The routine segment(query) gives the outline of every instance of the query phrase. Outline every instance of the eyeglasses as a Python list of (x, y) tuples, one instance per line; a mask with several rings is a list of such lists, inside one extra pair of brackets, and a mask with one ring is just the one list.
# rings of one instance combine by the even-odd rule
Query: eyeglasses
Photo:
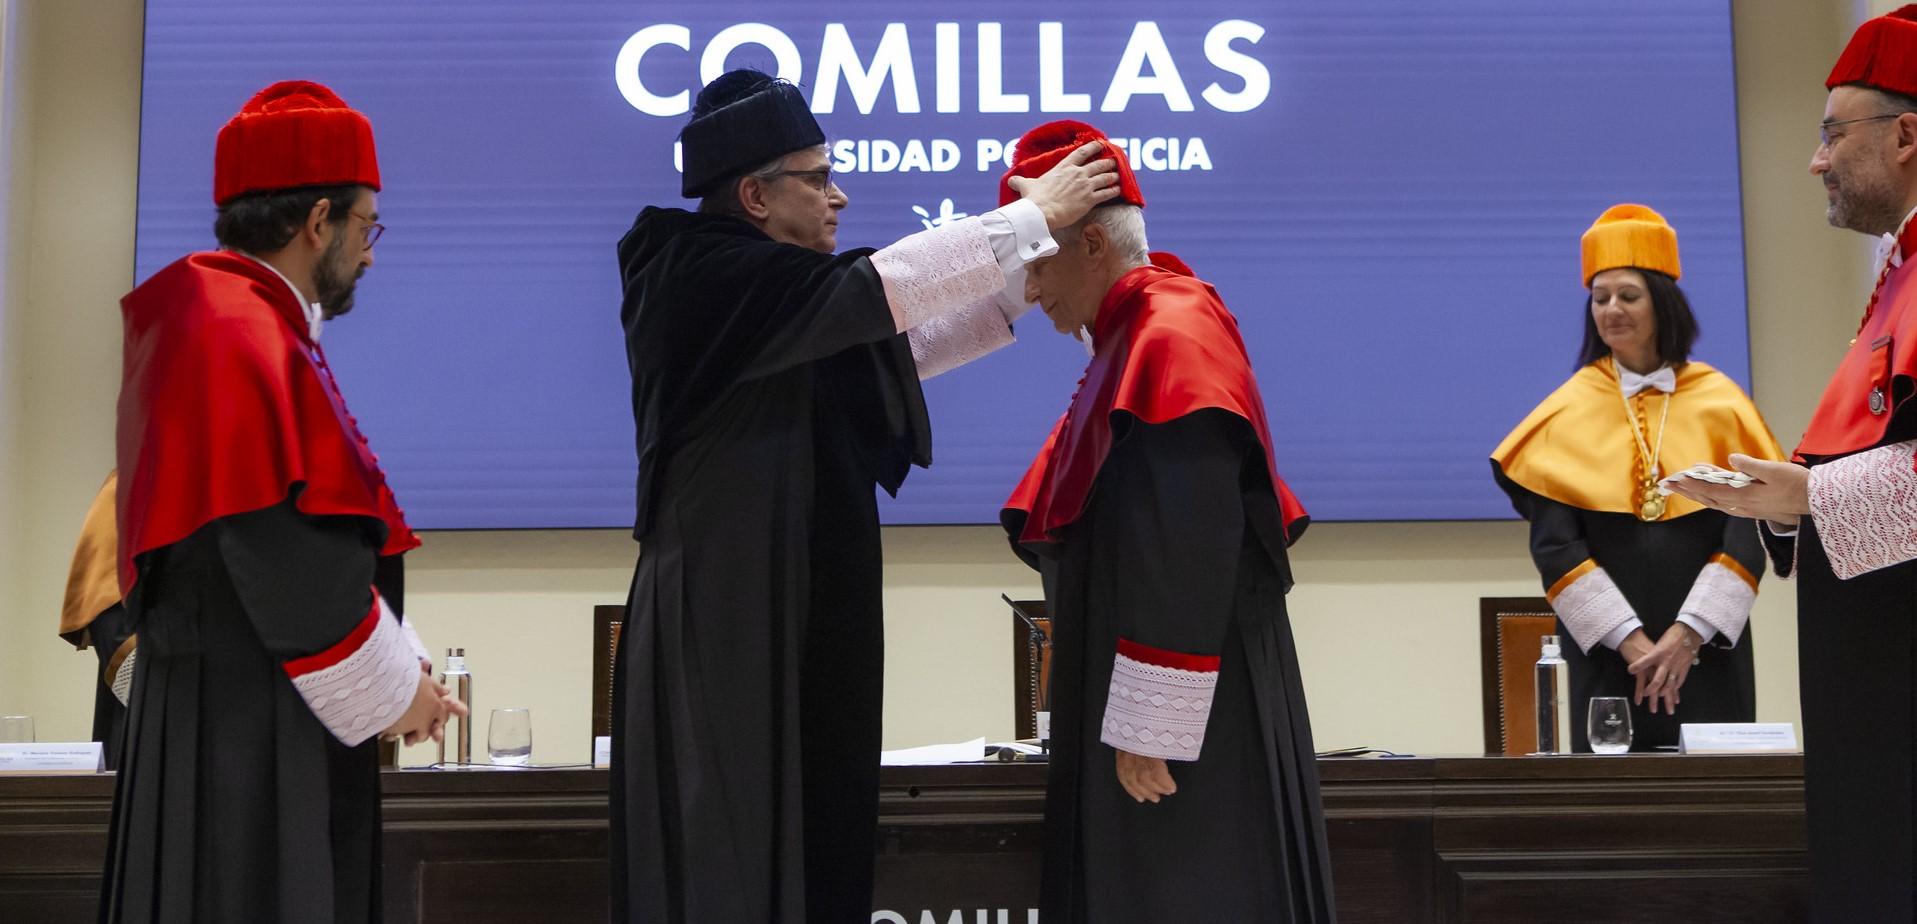
[[(1894, 119), (1900, 118), (1904, 113), (1892, 113), (1851, 119), (1823, 122), (1820, 126), (1820, 145), (1826, 147), (1832, 145), (1833, 139), (1830, 129), (1837, 126)], [(1844, 136), (1842, 132), (1835, 137), (1840, 138)]]
[(384, 225), (367, 216), (356, 213), (348, 213), (353, 217), (367, 222), (364, 247), (368, 250), (372, 249), (386, 229)]
[(775, 179), (785, 177), (795, 177), (804, 178), (807, 184), (822, 194), (826, 192), (833, 186), (831, 167), (812, 170), (784, 170), (768, 175), (766, 179)]

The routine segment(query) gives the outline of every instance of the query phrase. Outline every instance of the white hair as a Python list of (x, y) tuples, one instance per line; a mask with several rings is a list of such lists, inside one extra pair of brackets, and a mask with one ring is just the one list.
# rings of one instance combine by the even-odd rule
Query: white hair
[(1095, 223), (1101, 227), (1119, 258), (1134, 266), (1149, 263), (1149, 248), (1142, 208), (1128, 203), (1117, 203), (1099, 206), (1090, 211), (1081, 221), (1077, 230), (1081, 235), (1084, 224)]

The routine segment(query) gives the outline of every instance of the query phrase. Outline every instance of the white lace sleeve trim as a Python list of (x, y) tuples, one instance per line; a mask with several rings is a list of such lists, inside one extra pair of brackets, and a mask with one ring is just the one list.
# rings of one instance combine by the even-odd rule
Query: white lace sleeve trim
[(1101, 741), (1115, 748), (1143, 756), (1182, 761), (1196, 761), (1201, 752), (1218, 671), (1195, 671), (1152, 665), (1118, 653), (1116, 657), (1102, 724)]
[(1747, 577), (1716, 561), (1711, 561), (1701, 570), (1680, 610), (1680, 618), (1691, 617), (1704, 623), (1721, 635), (1728, 646), (1735, 647), (1748, 623), (1749, 615), (1756, 596), (1756, 589)]
[(1002, 290), (1007, 281), (982, 221), (976, 217), (956, 221), (908, 236), (869, 257), (880, 276), (897, 331), (907, 332), (939, 316), (957, 312)]
[(1838, 579), (1848, 579), (1917, 558), (1917, 467), (1912, 458), (1917, 441), (1908, 441), (1863, 452), (1813, 467), (1809, 476), (1809, 500), (1818, 537)]
[(907, 332), (920, 380), (928, 379), (973, 361), (1012, 343), (1015, 339), (997, 298), (986, 298), (976, 302), (960, 313), (932, 318)]
[(396, 618), (376, 593), (375, 603), (364, 621), (340, 643), (316, 655), (288, 662), (285, 668), (294, 686), (321, 723), (346, 746), (357, 746), (396, 722), (411, 703), (421, 675), (419, 662)]
[(1616, 627), (1636, 617), (1636, 613), (1602, 567), (1594, 568), (1559, 591), (1550, 601), (1555, 612), (1581, 650), (1587, 653)]
[(122, 661), (113, 678), (110, 687), (111, 692), (123, 707), (128, 705), (136, 661), (138, 657), (138, 650), (136, 646)]

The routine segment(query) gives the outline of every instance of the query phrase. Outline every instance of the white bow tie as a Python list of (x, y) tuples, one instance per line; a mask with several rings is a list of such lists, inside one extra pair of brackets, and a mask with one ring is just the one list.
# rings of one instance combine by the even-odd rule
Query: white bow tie
[(1665, 366), (1647, 375), (1640, 375), (1619, 365), (1620, 386), (1624, 396), (1630, 398), (1648, 389), (1654, 388), (1666, 394), (1674, 392), (1676, 387), (1675, 371), (1670, 366)]

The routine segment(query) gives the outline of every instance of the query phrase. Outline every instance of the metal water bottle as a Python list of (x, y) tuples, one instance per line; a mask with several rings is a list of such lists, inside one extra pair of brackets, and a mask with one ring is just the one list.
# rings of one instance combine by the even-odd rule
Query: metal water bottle
[(1561, 657), (1560, 636), (1546, 634), (1541, 641), (1541, 656), (1535, 665), (1535, 699), (1537, 711), (1537, 754), (1564, 754), (1570, 752), (1570, 720), (1568, 663)]
[(440, 683), (448, 687), (457, 699), (467, 707), (468, 715), (464, 717), (453, 715), (448, 717), (443, 740), (438, 744), (439, 763), (443, 764), (448, 761), (446, 754), (448, 742), (454, 745), (455, 756), (451, 759), (458, 764), (471, 763), (471, 738), (472, 676), (466, 669), (463, 648), (448, 648), (444, 670), (439, 678)]

